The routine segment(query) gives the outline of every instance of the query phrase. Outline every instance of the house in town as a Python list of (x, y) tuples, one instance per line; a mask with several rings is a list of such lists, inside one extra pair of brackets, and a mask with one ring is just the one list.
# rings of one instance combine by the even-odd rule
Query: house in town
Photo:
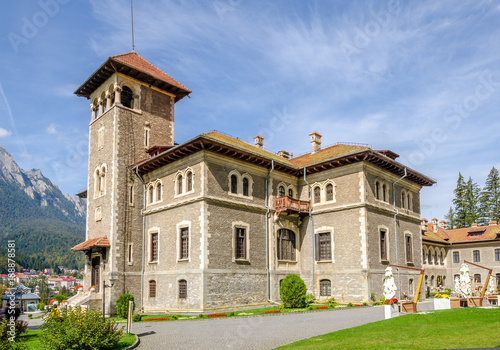
[[(216, 131), (198, 135), (180, 144), (174, 144), (174, 105), (192, 92), (184, 86), (134, 52), (109, 57), (74, 93), (90, 100), (88, 188), (81, 195), (87, 198), (87, 222), (86, 241), (74, 247), (73, 251), (83, 251), (86, 256), (85, 292), (91, 285), (96, 287), (96, 296), (79, 295), (79, 302), (102, 304), (103, 285), (112, 286), (106, 289), (107, 309), (112, 308), (119, 295), (126, 292), (134, 295), (137, 305), (144, 310), (195, 309), (279, 300), (280, 281), (289, 273), (299, 274), (316, 298), (334, 298), (356, 301), (368, 301), (372, 293), (381, 296), (385, 268), (390, 264), (421, 268), (422, 264), (420, 224), (420, 189), (435, 183), (432, 179), (398, 162), (398, 155), (390, 150), (375, 150), (367, 145), (339, 144), (322, 148), (320, 132), (310, 132), (311, 151), (293, 158), (286, 149), (275, 153), (265, 150), (263, 136), (256, 135), (254, 145)], [(418, 280), (418, 271), (400, 270), (401, 285), (405, 293), (414, 294)]]
[[(421, 224), (423, 249), (422, 254), (423, 267), (425, 271), (425, 281), (432, 291), (438, 291), (440, 287), (454, 290), (454, 279), (460, 275), (460, 267), (464, 261), (473, 262), (469, 265), (471, 277), (474, 277), (474, 284), (477, 290), (481, 290), (489, 273), (488, 269), (492, 269), (491, 278), (494, 278), (497, 285), (500, 280), (500, 226), (496, 221), (492, 221), (486, 226), (479, 226), (475, 223), (470, 227), (455, 229), (447, 229), (445, 220), (438, 223), (438, 219), (434, 218), (430, 223), (424, 218)], [(485, 268), (478, 267), (472, 264), (480, 265)]]

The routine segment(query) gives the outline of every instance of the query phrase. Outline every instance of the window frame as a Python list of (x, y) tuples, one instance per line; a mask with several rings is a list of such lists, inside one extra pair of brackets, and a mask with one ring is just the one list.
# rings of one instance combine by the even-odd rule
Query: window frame
[(189, 260), (190, 254), (190, 232), (189, 227), (181, 227), (179, 231), (179, 260)]
[[(290, 261), (297, 262), (297, 257), (296, 236), (295, 232), (286, 228), (282, 228), (277, 230), (277, 261)], [(283, 236), (286, 232), (289, 236)]]
[(157, 282), (155, 280), (151, 280), (147, 283), (149, 284), (149, 289), (148, 294), (149, 298), (156, 298), (157, 292)]
[(187, 299), (188, 297), (187, 284), (187, 280), (185, 279), (179, 279), (177, 284), (178, 286), (178, 295), (177, 293), (178, 299)]
[(496, 248), (494, 251), (495, 261), (500, 261), (500, 248)]
[(159, 261), (159, 230), (152, 230), (151, 232), (150, 230), (149, 251), (149, 263), (158, 263)]
[(480, 259), (480, 250), (473, 250), (473, 262), (478, 262), (482, 261)]
[(381, 262), (388, 262), (389, 260), (389, 253), (388, 248), (389, 246), (388, 241), (389, 231), (387, 228), (383, 227), (384, 228), (379, 228), (379, 258)]
[(453, 263), (460, 263), (460, 252), (458, 251), (453, 251)]
[(320, 204), (321, 202), (321, 189), (319, 185), (313, 187), (313, 204)]
[(322, 279), (319, 281), (320, 297), (330, 297), (331, 295), (331, 280), (327, 279)]
[(324, 231), (322, 232), (317, 232), (315, 235), (315, 258), (316, 262), (332, 262), (333, 258), (332, 245), (332, 233)]
[(407, 264), (413, 264), (414, 260), (413, 247), (413, 238), (411, 233), (407, 232), (406, 234), (405, 232), (405, 255)]

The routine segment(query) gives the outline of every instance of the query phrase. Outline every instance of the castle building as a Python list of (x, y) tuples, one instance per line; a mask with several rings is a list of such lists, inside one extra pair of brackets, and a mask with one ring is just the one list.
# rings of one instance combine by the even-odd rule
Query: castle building
[[(77, 89), (76, 94), (91, 100), (91, 118), (89, 130), (89, 170), (87, 193), (87, 223), (86, 240), (72, 249), (86, 253), (85, 290), (92, 285), (96, 288), (95, 305), (102, 305), (103, 282), (114, 287), (106, 288), (106, 307), (113, 307), (119, 295), (126, 292), (133, 294), (137, 305), (144, 310), (205, 309), (211, 307), (278, 301), (281, 280), (291, 272), (300, 275), (315, 298), (368, 301), (372, 292), (380, 298), (385, 267), (389, 264), (421, 268), (420, 191), (423, 186), (431, 186), (434, 181), (396, 161), (398, 154), (388, 150), (374, 150), (365, 145), (339, 144), (322, 148), (320, 133), (310, 133), (311, 152), (294, 158), (284, 149), (275, 154), (264, 149), (264, 138), (257, 134), (254, 145), (215, 131), (198, 135), (181, 144), (174, 144), (174, 104), (192, 92), (134, 52), (111, 57)], [(400, 269), (400, 288), (410, 295), (414, 293), (418, 282), (418, 271)]]
[(423, 248), (422, 253), (423, 268), (425, 269), (424, 282), (430, 287), (431, 291), (437, 291), (444, 288), (454, 290), (454, 279), (460, 276), (460, 269), (463, 262), (469, 262), (470, 275), (475, 279), (473, 285), (478, 292), (483, 288), (490, 269), (492, 270), (491, 276), (498, 289), (500, 278), (500, 225), (495, 221), (490, 221), (487, 226), (479, 226), (475, 223), (470, 227), (455, 229), (446, 229), (446, 222), (442, 219), (438, 224), (438, 219), (434, 218), (430, 223), (426, 219), (422, 219), (421, 226)]

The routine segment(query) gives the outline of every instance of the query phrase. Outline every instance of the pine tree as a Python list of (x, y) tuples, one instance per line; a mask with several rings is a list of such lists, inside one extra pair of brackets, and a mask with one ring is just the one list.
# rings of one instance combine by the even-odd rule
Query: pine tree
[(460, 172), (458, 177), (456, 189), (454, 191), (455, 197), (452, 202), (455, 208), (454, 212), (455, 214), (455, 221), (454, 223), (457, 229), (458, 228), (466, 227), (467, 223), (467, 213), (465, 196), (466, 194), (466, 185), (463, 177)]
[(447, 229), (454, 229), (456, 224), (456, 221), (455, 212), (454, 212), (452, 207), (451, 206), (447, 214), (444, 216), (446, 221), (447, 221)]
[(479, 205), (479, 201), (480, 189), (477, 183), (473, 182), (472, 178), (470, 177), (466, 184), (465, 193), (466, 215), (466, 223), (465, 227), (468, 227), (472, 225), (472, 223), (477, 223), (481, 217)]
[(480, 199), (480, 205), (481, 209), (484, 213), (485, 219), (485, 224), (492, 220), (497, 222), (500, 221), (500, 175), (498, 170), (493, 166), (485, 182), (485, 186), (481, 192)]

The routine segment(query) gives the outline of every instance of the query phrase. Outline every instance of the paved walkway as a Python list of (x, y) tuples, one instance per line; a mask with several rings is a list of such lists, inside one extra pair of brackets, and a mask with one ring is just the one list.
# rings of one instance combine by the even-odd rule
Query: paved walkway
[(170, 322), (150, 322), (133, 323), (132, 332), (140, 336), (141, 343), (138, 349), (233, 349), (271, 349), (303, 339), (384, 319), (384, 307), (364, 307), (360, 308), (339, 309), (317, 312), (290, 314), (242, 317)]

